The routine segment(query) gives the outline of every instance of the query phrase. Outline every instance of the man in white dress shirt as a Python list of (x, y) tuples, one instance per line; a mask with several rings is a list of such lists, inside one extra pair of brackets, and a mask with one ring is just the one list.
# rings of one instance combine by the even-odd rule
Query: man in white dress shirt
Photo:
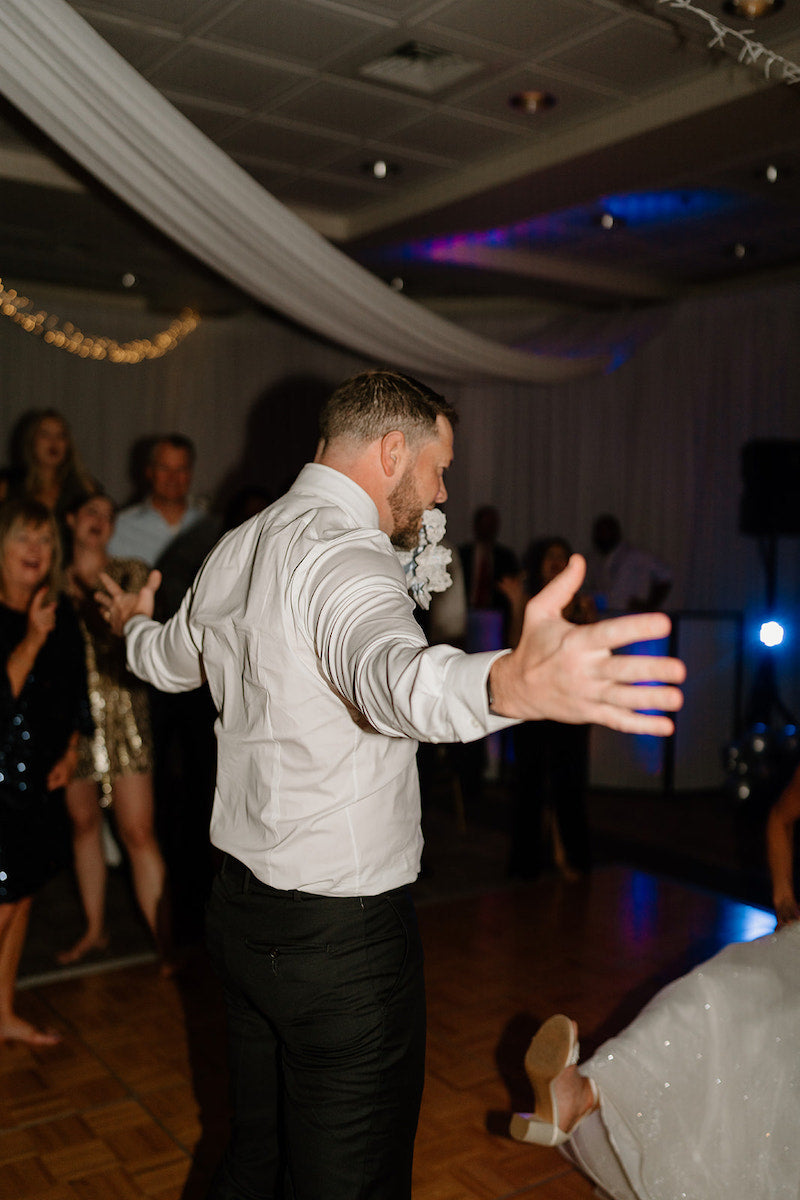
[[(226, 855), (209, 905), (208, 944), (226, 990), (234, 1116), (231, 1142), (209, 1194), (216, 1200), (407, 1200), (424, 1067), (425, 1013), (421, 947), (407, 887), (418, 874), (421, 844), (416, 742), (470, 740), (507, 726), (514, 718), (596, 721), (622, 729), (663, 734), (671, 730), (670, 718), (636, 713), (638, 707), (668, 711), (679, 708), (682, 663), (612, 655), (612, 649), (668, 630), (665, 615), (627, 617), (603, 626), (570, 626), (559, 614), (584, 573), (579, 558), (529, 604), (518, 649), (470, 655), (444, 645), (428, 647), (414, 618), (403, 571), (393, 549), (416, 546), (423, 511), (447, 499), (443, 476), (452, 459), (454, 412), (446, 400), (412, 378), (375, 370), (348, 380), (335, 391), (322, 412), (318, 453), (283, 498), (224, 538), (209, 556), (175, 617), (162, 626), (150, 619), (157, 573), (137, 597), (122, 593), (110, 580), (104, 604), (113, 627), (126, 633), (129, 663), (137, 674), (165, 690), (191, 689), (206, 675), (217, 710), (218, 776), (210, 838)], [(646, 701), (635, 683), (658, 679)]]

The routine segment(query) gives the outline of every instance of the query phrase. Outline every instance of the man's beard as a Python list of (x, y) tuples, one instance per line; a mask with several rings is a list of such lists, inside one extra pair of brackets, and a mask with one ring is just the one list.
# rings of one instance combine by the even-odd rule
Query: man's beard
[(401, 550), (412, 551), (417, 547), (424, 506), (420, 500), (412, 473), (408, 468), (387, 498), (394, 523), (393, 532), (390, 539), (393, 545)]

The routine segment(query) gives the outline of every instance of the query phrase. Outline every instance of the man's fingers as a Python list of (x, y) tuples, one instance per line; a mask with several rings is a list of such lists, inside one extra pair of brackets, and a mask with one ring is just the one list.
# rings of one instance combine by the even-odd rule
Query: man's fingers
[(562, 571), (527, 603), (532, 617), (559, 616), (581, 586), (585, 576), (586, 564), (581, 555), (573, 554), (570, 558), (566, 568)]
[(669, 657), (634, 655), (613, 655), (607, 661), (607, 676), (620, 683), (639, 683), (643, 684), (658, 683), (679, 685), (683, 683), (686, 677), (686, 666), (681, 660)]
[(678, 712), (683, 704), (683, 694), (680, 688), (659, 684), (640, 684), (614, 683), (603, 689), (600, 703), (626, 710), (637, 711)]
[(101, 571), (99, 577), (108, 595), (114, 598), (122, 594), (123, 590), (109, 575)]
[(671, 633), (671, 620), (665, 613), (654, 612), (650, 613), (633, 614), (604, 620), (583, 628), (594, 646), (616, 649), (637, 643), (663, 639)]
[(155, 593), (161, 585), (162, 579), (162, 573), (154, 568), (149, 574), (145, 586), (149, 590)]
[(597, 723), (620, 732), (631, 734), (648, 734), (653, 736), (668, 737), (674, 732), (674, 724), (670, 718), (661, 714), (641, 713), (611, 706), (607, 708), (601, 706), (601, 710), (595, 719)]

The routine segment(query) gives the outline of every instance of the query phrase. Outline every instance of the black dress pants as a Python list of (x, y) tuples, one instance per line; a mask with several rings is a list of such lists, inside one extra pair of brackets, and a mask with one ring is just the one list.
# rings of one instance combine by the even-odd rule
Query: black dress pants
[(208, 914), (208, 950), (226, 991), (232, 1107), (232, 1138), (208, 1196), (216, 1200), (410, 1200), (413, 1147), (424, 1079), (425, 1003), (421, 945), (411, 898), (402, 890), (375, 896), (337, 898), (276, 890), (261, 883), (237, 860), (227, 856), (213, 885)]

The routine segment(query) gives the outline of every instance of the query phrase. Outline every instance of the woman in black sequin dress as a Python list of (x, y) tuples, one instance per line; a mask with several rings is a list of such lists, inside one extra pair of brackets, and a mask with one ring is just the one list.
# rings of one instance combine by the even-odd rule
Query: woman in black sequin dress
[(56, 597), (55, 585), (59, 567), (58, 532), (50, 510), (34, 500), (11, 501), (0, 508), (0, 710), (0, 1038), (47, 1046), (59, 1040), (54, 1032), (38, 1029), (15, 1012), (15, 980), (27, 928), (33, 894), (69, 860), (68, 826), (62, 793), (76, 767), (79, 734), (91, 731), (82, 640), (69, 600)]

